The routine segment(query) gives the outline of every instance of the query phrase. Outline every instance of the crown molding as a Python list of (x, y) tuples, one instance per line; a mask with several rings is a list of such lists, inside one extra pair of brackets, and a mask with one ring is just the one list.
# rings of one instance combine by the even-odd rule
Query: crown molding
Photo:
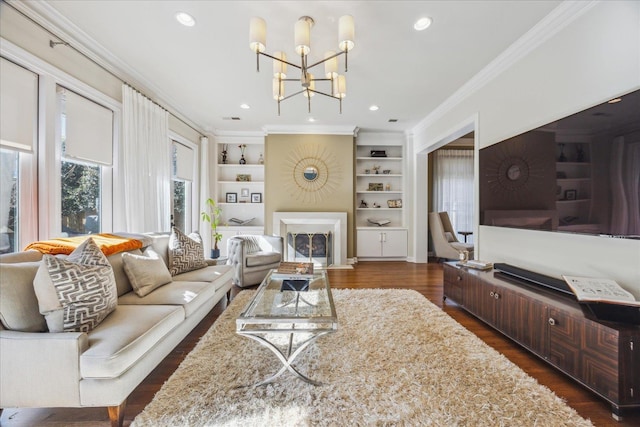
[(262, 127), (266, 135), (273, 134), (308, 134), (343, 135), (357, 136), (359, 128), (356, 126), (328, 126), (306, 125), (292, 125), (288, 126), (270, 125)]
[(27, 2), (14, 0), (4, 0), (14, 8), (28, 17), (55, 37), (69, 44), (71, 48), (83, 55), (124, 83), (128, 84), (166, 109), (177, 118), (201, 134), (205, 134), (202, 126), (194, 122), (175, 109), (176, 102), (153, 83), (122, 60), (117, 57), (70, 21), (48, 3), (37, 1), (31, 1)]
[(546, 41), (568, 26), (580, 16), (602, 1), (596, 0), (585, 1), (579, 0), (572, 0), (563, 2), (553, 10), (533, 27), (469, 80), (413, 128), (410, 132), (414, 134), (418, 134), (443, 117), (444, 115), (521, 59), (525, 57)]

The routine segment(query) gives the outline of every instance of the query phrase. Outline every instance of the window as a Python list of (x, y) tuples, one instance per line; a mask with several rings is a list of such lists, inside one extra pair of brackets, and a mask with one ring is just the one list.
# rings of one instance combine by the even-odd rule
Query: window
[(113, 115), (112, 111), (101, 106), (58, 85), (60, 113), (60, 139), (62, 147), (62, 153), (60, 165), (61, 187), (61, 234), (69, 236), (102, 232), (103, 227), (103, 214), (105, 181), (109, 181), (108, 175), (111, 171), (112, 155), (112, 125)]
[(37, 134), (38, 106), (38, 75), (4, 58), (0, 58), (2, 73), (0, 81), (0, 253), (20, 251), (29, 241), (35, 240), (37, 229), (37, 206), (35, 200), (36, 166), (35, 150)]
[(191, 222), (193, 198), (192, 193), (193, 184), (192, 183), (195, 171), (194, 164), (194, 156), (193, 149), (176, 141), (172, 141), (172, 182), (171, 182), (173, 198), (172, 199), (172, 225), (184, 232), (190, 232), (192, 229)]
[[(474, 170), (473, 150), (449, 149), (439, 149), (434, 154), (434, 210), (438, 212), (447, 211), (452, 224), (457, 232), (464, 231), (472, 231), (474, 223), (473, 211), (474, 201), (473, 182)], [(469, 244), (473, 241), (472, 236), (467, 236)], [(458, 240), (463, 241), (464, 237), (458, 234)]]

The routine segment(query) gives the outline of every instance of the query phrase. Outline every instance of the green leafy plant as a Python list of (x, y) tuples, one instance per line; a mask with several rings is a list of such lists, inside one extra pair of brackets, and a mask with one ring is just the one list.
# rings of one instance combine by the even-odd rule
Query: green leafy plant
[(223, 237), (217, 230), (220, 221), (220, 217), (222, 210), (212, 198), (206, 199), (207, 211), (201, 212), (201, 217), (203, 221), (210, 223), (211, 229), (211, 237), (214, 244), (214, 249), (218, 250), (218, 243)]

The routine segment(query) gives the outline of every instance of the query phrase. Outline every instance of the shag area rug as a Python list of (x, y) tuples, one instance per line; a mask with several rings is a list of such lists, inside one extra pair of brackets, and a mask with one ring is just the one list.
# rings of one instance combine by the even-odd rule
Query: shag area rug
[(147, 406), (134, 420), (132, 426), (358, 426), (362, 425), (397, 426), (592, 426), (552, 392), (471, 333), (415, 290), (332, 290), (339, 321), (339, 331), (320, 338), (296, 359), (295, 366), (312, 378), (324, 382), (324, 386), (314, 386), (301, 381), (288, 372), (266, 386), (235, 388), (242, 385), (253, 384), (277, 372), (282, 366), (273, 353), (258, 343), (235, 333), (235, 320), (255, 291), (244, 291), (239, 294)]

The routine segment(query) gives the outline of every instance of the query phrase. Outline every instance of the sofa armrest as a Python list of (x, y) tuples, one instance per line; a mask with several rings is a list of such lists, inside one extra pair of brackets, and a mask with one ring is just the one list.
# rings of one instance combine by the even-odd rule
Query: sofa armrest
[(79, 384), (81, 380), (79, 365), (80, 356), (89, 346), (87, 334), (79, 332), (46, 333), (23, 332), (0, 330), (0, 408), (11, 407), (41, 407), (80, 406)]

